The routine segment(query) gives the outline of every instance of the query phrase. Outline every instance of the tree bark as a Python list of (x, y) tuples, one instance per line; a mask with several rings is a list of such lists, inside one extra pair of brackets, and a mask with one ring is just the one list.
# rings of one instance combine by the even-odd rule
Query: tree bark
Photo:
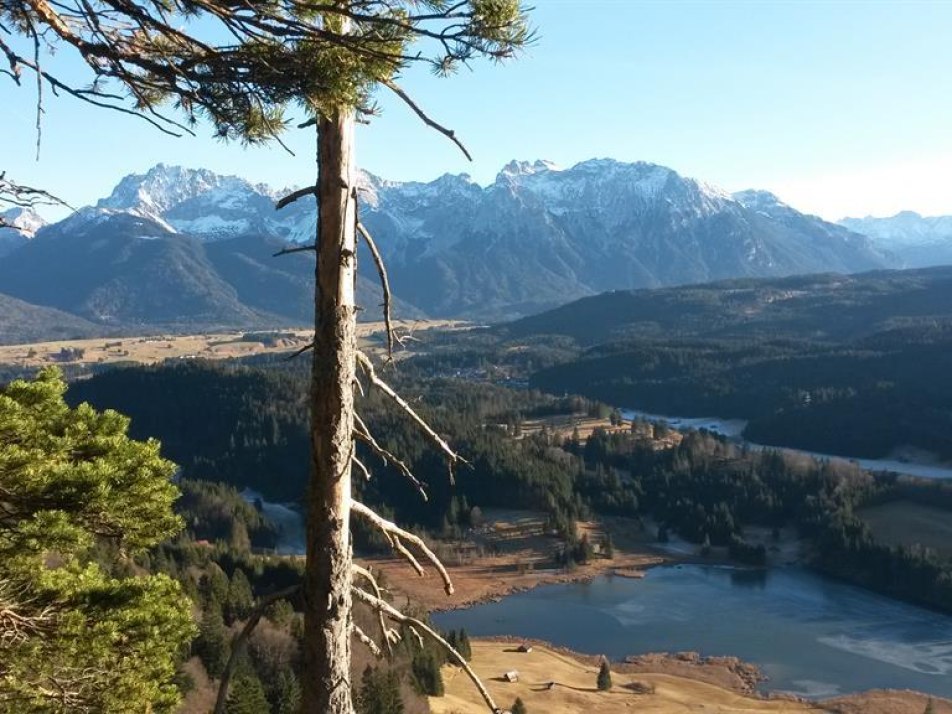
[(302, 714), (352, 714), (350, 673), (351, 653), (351, 547), (349, 525), (351, 502), (351, 458), (353, 454), (354, 412), (353, 391), (356, 363), (356, 312), (355, 308), (356, 244), (356, 173), (354, 157), (354, 112), (342, 109), (318, 120), (318, 207), (315, 330), (311, 386), (311, 469), (307, 500), (307, 552), (304, 591), (305, 607), (304, 664)]

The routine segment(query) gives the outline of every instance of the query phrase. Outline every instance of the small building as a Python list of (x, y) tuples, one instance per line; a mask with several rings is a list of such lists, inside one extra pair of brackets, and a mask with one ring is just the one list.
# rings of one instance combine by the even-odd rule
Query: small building
[(516, 649), (521, 653), (531, 653), (533, 648), (532, 648), (531, 644), (527, 643), (523, 643)]
[(503, 676), (506, 681), (510, 683), (515, 683), (519, 681), (519, 673), (515, 670), (505, 672)]

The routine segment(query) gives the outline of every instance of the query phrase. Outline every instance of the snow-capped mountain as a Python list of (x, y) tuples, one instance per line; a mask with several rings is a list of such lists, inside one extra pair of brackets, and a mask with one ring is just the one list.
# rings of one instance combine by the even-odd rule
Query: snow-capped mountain
[(561, 170), (546, 162), (513, 162), (504, 167), (492, 184), (482, 189), (462, 177), (443, 177), (438, 181), (447, 188), (430, 194), (416, 185), (412, 213), (397, 208), (407, 201), (404, 185), (393, 185), (374, 211), (365, 211), (365, 221), (376, 233), (390, 265), (395, 292), (434, 315), (467, 315), (489, 318), (525, 314), (578, 297), (613, 289), (683, 284), (738, 276), (767, 276), (826, 271), (852, 272), (885, 266), (887, 258), (871, 248), (865, 238), (843, 228), (797, 212), (774, 200), (771, 211), (749, 208), (741, 198), (658, 165), (598, 159)]
[[(888, 258), (858, 233), (798, 212), (764, 191), (731, 194), (662, 166), (595, 158), (564, 170), (547, 161), (507, 163), (490, 185), (482, 187), (465, 175), (445, 175), (429, 182), (394, 182), (361, 172), (361, 219), (375, 237), (389, 265), (392, 285), (405, 310), (417, 310), (436, 316), (464, 316), (491, 319), (521, 315), (605, 290), (682, 284), (742, 276), (774, 276), (814, 272), (853, 272), (886, 266)], [(180, 311), (197, 311), (212, 322), (268, 320), (279, 314), (298, 321), (307, 316), (311, 255), (271, 260), (276, 244), (313, 240), (316, 221), (313, 202), (301, 200), (278, 212), (273, 207), (278, 192), (237, 177), (159, 164), (146, 173), (124, 177), (108, 197), (39, 232), (37, 238), (0, 261), (0, 293), (69, 310), (101, 322), (148, 321), (153, 313), (168, 321)], [(371, 283), (364, 282), (364, 296), (373, 301)], [(138, 295), (149, 284), (149, 299)]]
[(952, 216), (925, 217), (913, 211), (903, 211), (891, 217), (881, 218), (869, 216), (862, 218), (845, 218), (839, 223), (850, 229), (867, 235), (876, 246), (891, 251), (900, 257), (904, 266), (911, 267), (923, 267), (952, 264)]
[(33, 238), (37, 231), (46, 225), (46, 221), (37, 213), (33, 209), (21, 207), (14, 207), (0, 213), (0, 257), (12, 252), (21, 247), (29, 240)]

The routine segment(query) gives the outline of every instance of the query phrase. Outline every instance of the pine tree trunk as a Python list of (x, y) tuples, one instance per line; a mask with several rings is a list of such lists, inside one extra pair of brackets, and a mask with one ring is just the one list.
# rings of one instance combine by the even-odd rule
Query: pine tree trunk
[(307, 554), (305, 580), (305, 626), (302, 713), (307, 714), (353, 714), (350, 680), (351, 646), (351, 546), (349, 530), (351, 499), (351, 458), (353, 451), (353, 384), (355, 375), (356, 317), (354, 294), (356, 270), (356, 173), (354, 159), (354, 112), (342, 110), (334, 115), (318, 119), (318, 195), (319, 207), (315, 307), (315, 345), (313, 351), (311, 390), (311, 434), (312, 460), (307, 502)]

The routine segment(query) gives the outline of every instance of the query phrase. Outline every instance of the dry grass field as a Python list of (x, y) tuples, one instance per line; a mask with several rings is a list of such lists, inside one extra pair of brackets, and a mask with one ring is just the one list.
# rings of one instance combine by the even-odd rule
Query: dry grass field
[[(645, 714), (679, 714), (689, 712), (702, 712), (706, 714), (757, 714), (771, 712), (825, 712), (830, 711), (818, 705), (782, 699), (760, 699), (714, 684), (661, 672), (628, 674), (615, 671), (612, 675), (614, 685), (611, 691), (599, 692), (595, 685), (598, 666), (542, 646), (536, 646), (527, 654), (517, 652), (513, 643), (474, 641), (472, 666), (486, 684), (491, 694), (503, 708), (511, 707), (516, 697), (521, 697), (529, 713), (562, 714), (604, 714), (626, 712)], [(448, 666), (442, 670), (446, 692), (444, 697), (430, 699), (432, 714), (484, 714), (487, 710), (477, 691), (460, 669)], [(503, 681), (502, 674), (511, 670), (519, 671), (519, 681), (514, 683)]]
[(436, 545), (437, 553), (446, 566), (455, 588), (454, 596), (446, 596), (440, 578), (432, 571), (418, 578), (405, 560), (390, 557), (369, 559), (366, 564), (383, 573), (386, 580), (395, 591), (430, 610), (454, 609), (497, 599), (509, 593), (527, 590), (545, 584), (585, 580), (611, 573), (638, 578), (646, 569), (669, 561), (670, 557), (654, 549), (649, 536), (641, 532), (633, 520), (620, 517), (578, 522), (579, 533), (588, 535), (591, 543), (600, 543), (607, 531), (611, 533), (615, 546), (612, 558), (597, 557), (570, 570), (555, 566), (554, 556), (562, 541), (544, 529), (544, 513), (511, 509), (485, 509), (484, 524), (470, 533), (464, 541)]
[(859, 512), (862, 519), (868, 524), (877, 540), (890, 545), (911, 545), (918, 544), (932, 549), (946, 558), (952, 558), (952, 515), (950, 511), (908, 501), (896, 501), (890, 503), (866, 508)]
[[(313, 330), (277, 328), (273, 330), (234, 331), (185, 335), (153, 335), (130, 337), (114, 337), (0, 346), (0, 363), (25, 367), (38, 367), (55, 363), (85, 365), (131, 362), (142, 364), (152, 364), (172, 359), (226, 359), (272, 353), (278, 354), (289, 352), (304, 346), (312, 339)], [(461, 322), (446, 320), (409, 321), (395, 321), (395, 327), (401, 334), (412, 333), (418, 336), (433, 328), (446, 329), (463, 326)], [(358, 336), (366, 350), (383, 349), (383, 322), (358, 323)], [(271, 333), (277, 338), (265, 342), (241, 339), (246, 333), (263, 335)]]

